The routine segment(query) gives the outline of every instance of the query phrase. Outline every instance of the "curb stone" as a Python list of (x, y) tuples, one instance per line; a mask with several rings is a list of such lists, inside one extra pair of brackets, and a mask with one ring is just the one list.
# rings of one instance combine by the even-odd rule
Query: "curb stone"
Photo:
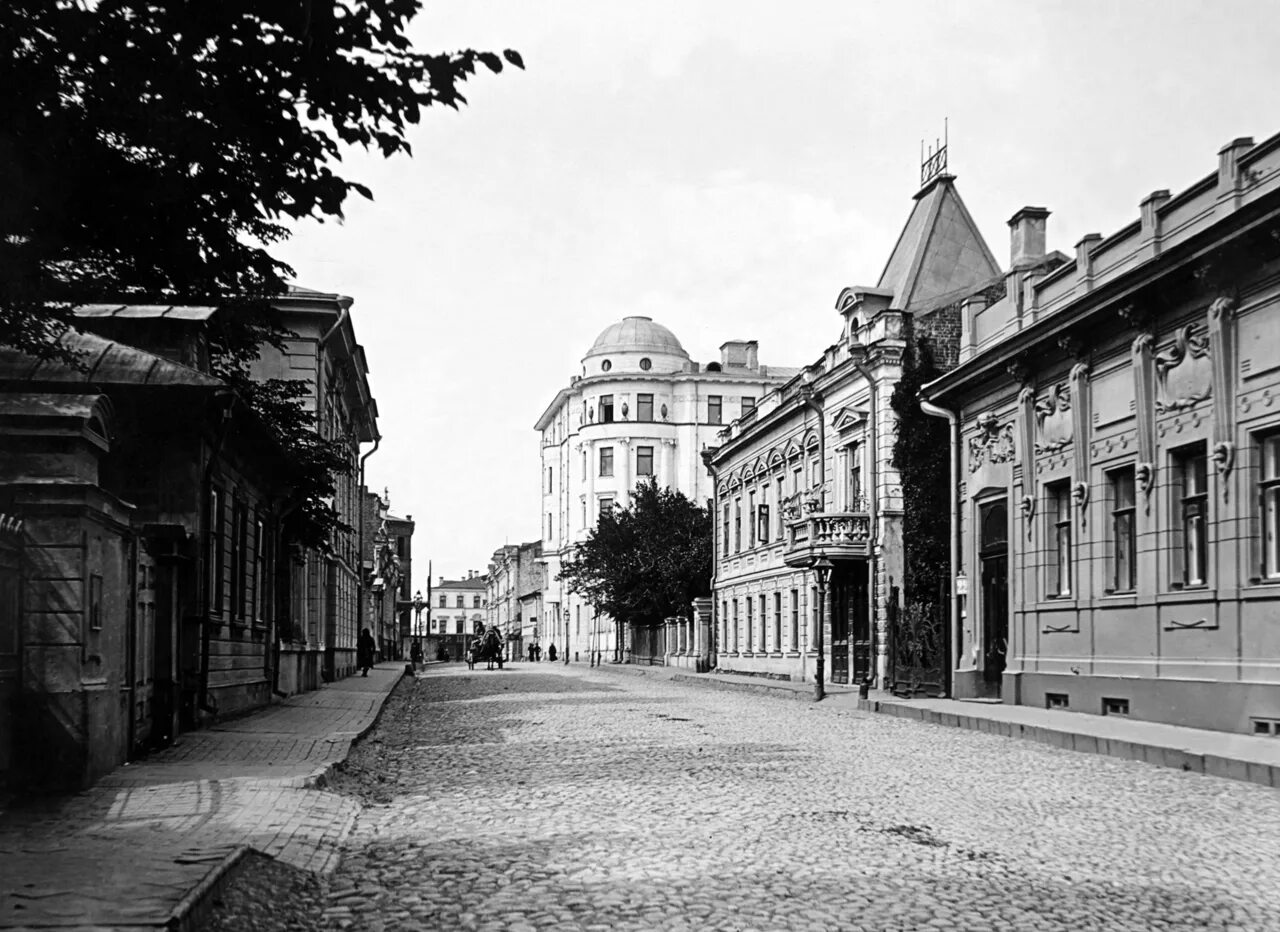
[(236, 848), (211, 869), (199, 883), (186, 894), (172, 912), (164, 927), (175, 932), (197, 932), (209, 916), (211, 900), (229, 886), (235, 871), (252, 848), (242, 845)]

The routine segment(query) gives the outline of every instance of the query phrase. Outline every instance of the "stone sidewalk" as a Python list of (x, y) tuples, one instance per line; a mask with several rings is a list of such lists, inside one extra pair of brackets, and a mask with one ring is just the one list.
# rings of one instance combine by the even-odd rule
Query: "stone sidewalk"
[[(943, 699), (901, 699), (886, 693), (873, 693), (866, 699), (859, 699), (856, 689), (829, 685), (823, 707), (870, 712), (1035, 741), (1071, 750), (1106, 755), (1280, 788), (1280, 741), (1274, 738), (1213, 731), (1124, 718), (996, 703)], [(658, 676), (677, 682), (711, 688), (740, 690), (811, 702), (814, 684), (731, 674), (695, 674), (689, 669), (605, 664), (599, 670), (629, 674)]]
[(391, 691), (403, 674), (404, 663), (387, 661), (364, 677), (354, 676), (290, 698), (255, 713), (183, 736), (173, 747), (113, 771), (88, 790), (74, 796), (34, 802), (0, 813), (0, 929), (183, 929), (197, 926), (202, 902), (246, 850), (253, 848), (298, 868), (325, 873), (332, 870), (360, 807), (358, 801), (323, 790), (330, 769), (346, 758), (354, 741), (371, 728)]

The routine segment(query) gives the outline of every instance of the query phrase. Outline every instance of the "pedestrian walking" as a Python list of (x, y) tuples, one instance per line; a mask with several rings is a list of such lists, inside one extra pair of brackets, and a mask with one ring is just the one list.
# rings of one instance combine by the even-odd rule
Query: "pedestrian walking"
[(423, 661), (423, 650), (420, 641), (415, 639), (412, 644), (410, 654), (411, 656), (411, 660), (415, 667)]
[(554, 663), (556, 660), (557, 652), (554, 643), (548, 647), (548, 661)]
[(376, 648), (375, 642), (368, 628), (364, 628), (359, 636), (357, 644), (357, 665), (362, 671), (362, 676), (367, 677), (368, 671), (374, 664), (374, 655)]

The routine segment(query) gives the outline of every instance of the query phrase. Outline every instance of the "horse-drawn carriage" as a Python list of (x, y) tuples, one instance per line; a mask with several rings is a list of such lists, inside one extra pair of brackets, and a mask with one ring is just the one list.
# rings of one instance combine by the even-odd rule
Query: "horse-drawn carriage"
[(475, 662), (487, 662), (487, 669), (492, 670), (496, 664), (499, 670), (503, 668), (504, 660), (504, 648), (503, 639), (496, 627), (491, 626), (487, 628), (480, 628), (468, 647), (467, 659), (469, 668), (474, 669)]

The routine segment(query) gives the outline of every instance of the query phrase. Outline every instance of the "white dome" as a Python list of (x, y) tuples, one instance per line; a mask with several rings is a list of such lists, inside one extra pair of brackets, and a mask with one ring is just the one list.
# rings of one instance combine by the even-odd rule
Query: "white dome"
[(605, 329), (598, 337), (587, 354), (586, 358), (619, 353), (648, 353), (680, 357), (687, 360), (689, 356), (673, 333), (647, 316), (629, 316)]

